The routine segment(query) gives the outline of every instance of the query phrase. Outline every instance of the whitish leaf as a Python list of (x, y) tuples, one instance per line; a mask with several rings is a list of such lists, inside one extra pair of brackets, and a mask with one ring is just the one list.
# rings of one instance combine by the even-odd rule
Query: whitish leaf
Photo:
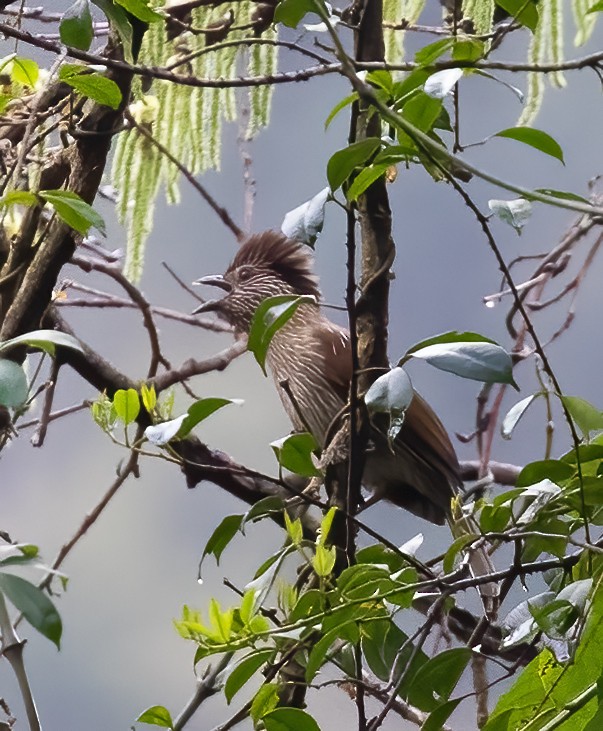
[(396, 367), (377, 379), (371, 386), (364, 397), (369, 413), (385, 413), (389, 415), (390, 423), (388, 434), (390, 442), (394, 440), (402, 427), (405, 413), (413, 398), (414, 393), (411, 381), (404, 369), (400, 367)]
[(5, 359), (0, 359), (0, 405), (10, 408), (19, 408), (26, 401), (28, 393), (28, 388), (27, 379), (24, 370), (20, 365), (13, 361)]
[(252, 319), (248, 340), (248, 348), (254, 355), (265, 374), (265, 363), (269, 346), (274, 336), (293, 316), (300, 305), (304, 303), (315, 303), (315, 297), (307, 295), (300, 296), (290, 295), (278, 295), (264, 300), (257, 309)]
[(50, 640), (59, 648), (62, 631), (61, 619), (51, 600), (43, 591), (29, 582), (15, 575), (0, 573), (0, 590), (20, 612), (22, 612), (25, 618), (33, 627)]
[(65, 12), (62, 17), (59, 28), (61, 41), (66, 45), (86, 51), (88, 50), (94, 36), (93, 23), (88, 0), (76, 0)]
[(315, 438), (309, 433), (305, 432), (303, 433), (293, 434), (275, 441), (270, 444), (281, 467), (297, 474), (308, 477), (321, 475), (320, 472), (313, 462), (312, 456), (318, 447)]
[(564, 163), (563, 151), (560, 145), (549, 135), (543, 131), (525, 126), (519, 126), (503, 130), (495, 134), (494, 136), (513, 139), (533, 147), (559, 160)]
[(114, 81), (84, 65), (72, 64), (63, 64), (59, 71), (59, 78), (78, 93), (91, 99), (102, 105), (115, 109), (119, 106), (122, 100), (122, 95), (118, 85)]
[(532, 212), (532, 206), (531, 202), (523, 198), (509, 200), (499, 200), (493, 199), (488, 201), (488, 205), (493, 214), (506, 223), (510, 225), (520, 234), (523, 227), (526, 222), (530, 217)]
[(424, 537), (422, 533), (419, 533), (399, 547), (400, 552), (406, 555), (415, 556), (418, 550), (424, 541)]
[(464, 378), (490, 383), (502, 383), (509, 384), (517, 388), (512, 376), (512, 361), (510, 355), (500, 346), (491, 342), (464, 342), (447, 342), (435, 343), (410, 352), (405, 358), (410, 357), (422, 359), (441, 370), (453, 373)]
[(56, 346), (64, 347), (83, 352), (82, 346), (77, 339), (70, 335), (58, 331), (50, 330), (37, 330), (16, 337), (0, 343), (0, 352), (8, 350), (16, 346), (25, 345), (43, 350), (53, 357), (56, 351)]
[(184, 414), (174, 419), (149, 426), (144, 431), (145, 436), (150, 442), (156, 446), (163, 446), (173, 439), (178, 433), (182, 425), (188, 414)]
[(438, 99), (442, 99), (450, 93), (458, 81), (463, 75), (463, 69), (457, 68), (450, 68), (435, 73), (430, 76), (425, 83), (424, 88), (425, 93), (429, 96)]
[(542, 394), (532, 394), (514, 405), (507, 413), (503, 420), (501, 427), (501, 433), (504, 439), (510, 439), (517, 424), (533, 401)]
[(139, 395), (135, 389), (120, 389), (116, 391), (113, 397), (113, 406), (117, 417), (127, 425), (135, 421), (140, 411), (140, 402)]
[(137, 719), (138, 722), (170, 729), (173, 729), (174, 725), (173, 721), (169, 712), (165, 707), (157, 705), (158, 706), (153, 706), (144, 711)]
[(322, 231), (324, 220), (324, 212), (325, 206), (330, 194), (330, 188), (326, 187), (312, 198), (286, 214), (281, 227), (282, 232), (288, 237), (311, 245), (315, 242), (317, 235)]
[(52, 206), (59, 217), (66, 223), (81, 234), (87, 234), (91, 227), (97, 228), (101, 233), (105, 234), (105, 223), (101, 216), (87, 203), (78, 195), (74, 192), (63, 190), (44, 190), (39, 192), (40, 197), (47, 201)]

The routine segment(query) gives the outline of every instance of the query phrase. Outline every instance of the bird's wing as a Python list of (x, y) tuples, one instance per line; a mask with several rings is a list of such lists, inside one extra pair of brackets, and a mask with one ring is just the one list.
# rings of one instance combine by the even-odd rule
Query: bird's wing
[(349, 334), (347, 330), (325, 319), (317, 329), (319, 331), (315, 339), (318, 344), (318, 354), (322, 359), (325, 379), (337, 393), (343, 403), (347, 402), (349, 394), (349, 388), (352, 375), (352, 357)]

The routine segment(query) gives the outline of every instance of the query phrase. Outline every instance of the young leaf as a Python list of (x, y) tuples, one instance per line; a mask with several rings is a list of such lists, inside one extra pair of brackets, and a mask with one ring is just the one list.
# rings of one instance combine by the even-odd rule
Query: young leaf
[(564, 163), (563, 151), (560, 145), (548, 134), (540, 130), (525, 126), (520, 126), (506, 129), (495, 134), (494, 136), (513, 139), (533, 147), (559, 160)]
[(73, 336), (59, 331), (49, 330), (36, 330), (16, 337), (0, 343), (0, 353), (20, 345), (24, 345), (40, 349), (54, 357), (56, 350), (56, 346), (64, 347), (83, 352), (81, 344)]
[(11, 77), (12, 81), (34, 88), (39, 76), (39, 67), (36, 62), (30, 59), (15, 57), (12, 62)]
[(279, 694), (278, 696), (279, 686), (275, 683), (264, 683), (257, 692), (252, 702), (249, 714), (254, 722), (256, 723), (277, 706), (279, 702)]
[(94, 36), (93, 24), (88, 0), (76, 0), (65, 12), (62, 17), (59, 28), (61, 43), (81, 50), (88, 51)]
[(509, 384), (517, 388), (512, 376), (512, 361), (510, 355), (500, 346), (494, 343), (486, 341), (466, 341), (452, 342), (446, 339), (447, 333), (441, 341), (416, 349), (411, 349), (398, 364), (402, 365), (409, 357), (419, 358), (442, 370), (453, 373), (461, 377), (488, 383), (502, 383)]
[(345, 148), (334, 153), (329, 160), (327, 166), (327, 178), (332, 191), (336, 191), (349, 177), (356, 168), (365, 164), (381, 146), (381, 139), (374, 137), (369, 137), (352, 144)]
[(101, 216), (87, 203), (78, 195), (73, 192), (65, 190), (44, 190), (39, 192), (39, 195), (50, 204), (61, 219), (79, 233), (85, 235), (91, 227), (97, 228), (101, 233), (105, 234), (105, 223)]
[(117, 417), (127, 425), (135, 421), (140, 411), (140, 401), (138, 393), (135, 389), (130, 388), (126, 390), (120, 389), (114, 393), (113, 404)]
[(264, 715), (262, 718), (266, 731), (321, 731), (315, 719), (304, 711), (293, 707), (280, 707)]
[(325, 131), (328, 127), (338, 113), (347, 106), (353, 103), (359, 99), (357, 92), (354, 93), (346, 97), (342, 100), (332, 109), (324, 123)]
[(315, 554), (312, 560), (312, 565), (318, 577), (324, 578), (329, 577), (335, 565), (336, 555), (336, 550), (335, 546), (326, 547), (323, 545), (317, 545)]
[(28, 387), (27, 378), (22, 366), (15, 362), (7, 359), (0, 359), (0, 405), (10, 408), (18, 408), (24, 404), (28, 395)]
[(155, 409), (157, 402), (157, 398), (155, 389), (154, 385), (148, 386), (144, 383), (143, 383), (140, 390), (142, 402), (146, 410), (151, 415)]
[(415, 55), (415, 62), (421, 66), (426, 66), (430, 65), (455, 45), (455, 39), (452, 37), (447, 37), (432, 43), (420, 49)]
[(324, 221), (324, 209), (330, 195), (330, 188), (326, 187), (311, 199), (303, 203), (299, 206), (286, 214), (281, 227), (282, 232), (288, 237), (305, 243), (309, 245), (313, 245), (318, 235), (322, 230)]
[(320, 470), (315, 466), (312, 457), (313, 453), (317, 450), (318, 446), (313, 436), (307, 432), (296, 433), (275, 441), (270, 444), (281, 467), (294, 473), (307, 477), (317, 476), (321, 474)]
[(308, 295), (297, 296), (293, 295), (278, 295), (266, 299), (259, 305), (252, 319), (248, 340), (248, 348), (254, 355), (265, 375), (265, 362), (269, 346), (274, 336), (291, 318), (302, 303), (315, 303), (315, 298)]
[(107, 106), (113, 109), (117, 109), (122, 101), (122, 95), (118, 85), (111, 79), (97, 72), (91, 72), (87, 66), (76, 64), (63, 64), (59, 71), (59, 78), (80, 94), (89, 98), (102, 105)]
[(506, 223), (510, 225), (520, 234), (525, 223), (531, 215), (532, 211), (532, 206), (531, 202), (523, 198), (509, 200), (499, 200), (493, 199), (488, 201), (488, 205), (493, 214)]
[(285, 527), (288, 536), (294, 546), (299, 546), (303, 539), (303, 527), (300, 519), (298, 518), (292, 519), (285, 509), (284, 516)]
[(251, 678), (262, 666), (272, 661), (275, 653), (273, 649), (265, 649), (252, 652), (241, 660), (227, 678), (224, 688), (224, 692), (228, 705), (234, 696)]
[(137, 719), (138, 722), (170, 729), (174, 729), (174, 723), (168, 710), (162, 706), (157, 705), (149, 708), (142, 713)]
[(317, 545), (324, 546), (328, 539), (330, 530), (338, 508), (332, 505), (322, 519), (317, 538)]
[(501, 433), (503, 438), (507, 439), (511, 439), (512, 433), (517, 424), (534, 400), (542, 394), (538, 393), (531, 395), (517, 403), (508, 411), (503, 420), (501, 427)]
[(33, 206), (38, 203), (37, 197), (31, 192), (23, 190), (14, 190), (6, 193), (0, 200), (0, 206), (20, 205)]
[(44, 592), (34, 585), (18, 576), (0, 573), (0, 590), (20, 612), (22, 612), (25, 618), (33, 627), (50, 640), (60, 649), (60, 642), (62, 631), (61, 619), (52, 602)]

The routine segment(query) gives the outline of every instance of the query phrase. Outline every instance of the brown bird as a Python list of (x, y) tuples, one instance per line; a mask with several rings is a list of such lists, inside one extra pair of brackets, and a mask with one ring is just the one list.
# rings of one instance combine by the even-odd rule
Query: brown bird
[[(238, 333), (248, 333), (252, 318), (259, 304), (268, 297), (278, 295), (313, 295), (318, 303), (303, 303), (288, 323), (276, 333), (268, 350), (267, 360), (283, 404), (296, 430), (311, 432), (322, 448), (331, 424), (347, 402), (352, 371), (352, 362), (349, 332), (326, 318), (319, 306), (320, 293), (309, 248), (276, 232), (268, 231), (249, 237), (239, 250), (224, 275), (204, 277), (196, 282), (221, 287), (226, 293), (222, 299), (205, 302), (195, 312), (215, 311), (232, 324)], [(385, 435), (375, 429), (371, 433), (371, 449), (367, 452), (363, 482), (377, 500), (383, 498), (437, 524), (443, 524), (450, 511), (451, 499), (462, 485), (457, 457), (444, 427), (434, 412), (422, 397), (415, 393), (392, 452)], [(287, 380), (288, 390), (278, 386)]]
[[(249, 237), (239, 250), (224, 274), (204, 277), (194, 283), (218, 286), (227, 293), (220, 299), (207, 301), (196, 309), (195, 313), (215, 311), (233, 325), (237, 334), (247, 334), (257, 307), (268, 297), (279, 295), (313, 295), (317, 303), (302, 303), (291, 318), (274, 336), (267, 352), (267, 361), (284, 407), (296, 431), (310, 430), (319, 445), (324, 449), (333, 422), (347, 404), (352, 370), (352, 360), (349, 332), (326, 318), (319, 307), (320, 293), (309, 247), (287, 238), (282, 233), (267, 231)], [(451, 519), (451, 500), (462, 488), (459, 465), (455, 451), (443, 425), (426, 401), (415, 392), (392, 450), (385, 433), (372, 427), (365, 462), (362, 484), (372, 492), (372, 501), (384, 499), (436, 524), (450, 523), (454, 535), (480, 532), (472, 518)], [(470, 551), (469, 561), (472, 574), (479, 576), (493, 572), (493, 566), (484, 546)], [(493, 582), (479, 587), (487, 614), (494, 616), (497, 604), (498, 588)], [(280, 385), (287, 382), (287, 390)]]

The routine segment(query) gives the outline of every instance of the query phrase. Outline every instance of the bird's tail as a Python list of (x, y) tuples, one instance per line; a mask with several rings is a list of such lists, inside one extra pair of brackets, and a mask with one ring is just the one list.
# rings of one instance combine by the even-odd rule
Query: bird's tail
[[(474, 579), (495, 573), (495, 568), (483, 539), (479, 538), (481, 531), (473, 515), (466, 515), (459, 500), (455, 498), (452, 505), (451, 515), (449, 522), (452, 534), (455, 540), (467, 537), (467, 552), (469, 568)], [(479, 583), (477, 587), (487, 617), (492, 621), (496, 618), (499, 605), (499, 584), (494, 581)]]

